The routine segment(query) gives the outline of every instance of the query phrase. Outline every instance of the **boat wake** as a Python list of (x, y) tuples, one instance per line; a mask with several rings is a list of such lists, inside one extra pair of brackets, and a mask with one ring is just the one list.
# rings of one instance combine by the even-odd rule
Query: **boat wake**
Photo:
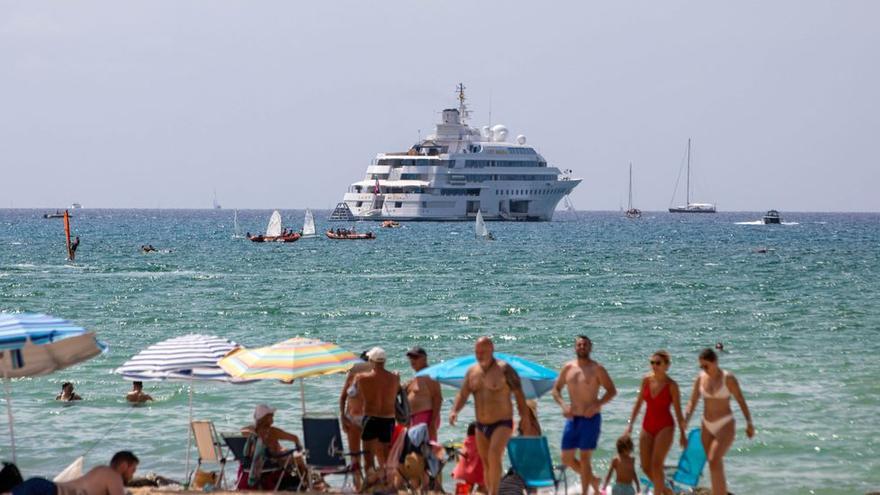
[[(734, 223), (734, 224), (739, 225), (774, 225), (772, 224), (766, 224), (761, 220), (757, 220), (753, 221), (735, 222)], [(799, 225), (799, 222), (781, 222), (780, 225)]]

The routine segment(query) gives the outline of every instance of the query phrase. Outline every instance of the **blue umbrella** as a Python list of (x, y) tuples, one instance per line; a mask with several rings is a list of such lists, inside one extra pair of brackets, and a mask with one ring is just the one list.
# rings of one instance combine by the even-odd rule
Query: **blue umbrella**
[[(513, 367), (521, 379), (525, 398), (534, 399), (551, 390), (558, 375), (555, 371), (520, 357), (503, 353), (494, 353), (496, 359), (504, 361)], [(475, 355), (468, 355), (451, 359), (424, 369), (415, 375), (420, 376), (428, 376), (444, 384), (460, 388), (468, 369), (476, 363)]]
[(39, 376), (74, 365), (96, 356), (107, 349), (106, 345), (96, 341), (95, 334), (66, 320), (42, 314), (14, 314), (0, 313), (0, 369), (6, 386), (7, 404), (13, 461), (15, 461), (15, 449), (13, 420), (8, 382), (9, 378)]

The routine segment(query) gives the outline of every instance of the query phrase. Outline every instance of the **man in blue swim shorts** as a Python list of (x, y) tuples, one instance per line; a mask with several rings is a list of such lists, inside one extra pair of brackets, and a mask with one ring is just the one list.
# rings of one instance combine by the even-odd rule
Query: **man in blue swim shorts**
[[(562, 438), (562, 462), (580, 474), (583, 493), (587, 494), (589, 485), (593, 487), (594, 493), (599, 493), (599, 478), (593, 475), (591, 463), (592, 452), (596, 448), (601, 430), (601, 408), (616, 395), (616, 388), (604, 367), (590, 358), (592, 343), (588, 337), (580, 335), (575, 340), (576, 359), (568, 362), (564, 365), (553, 388), (552, 394), (554, 399), (560, 406), (566, 421)], [(562, 393), (563, 386), (568, 390), (569, 404), (564, 399)], [(604, 394), (599, 398), (599, 388), (604, 388)], [(576, 457), (576, 451), (580, 451), (580, 456)]]

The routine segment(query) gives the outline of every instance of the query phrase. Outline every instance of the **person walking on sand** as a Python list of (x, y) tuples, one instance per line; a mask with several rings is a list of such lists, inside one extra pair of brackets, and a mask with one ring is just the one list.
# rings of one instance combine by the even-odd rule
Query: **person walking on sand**
[(365, 449), (371, 453), (379, 463), (379, 482), (385, 484), (388, 479), (387, 472), (387, 465), (395, 422), (395, 401), (400, 388), (400, 380), (398, 375), (385, 369), (386, 359), (386, 352), (381, 347), (374, 347), (367, 354), (372, 367), (370, 371), (359, 374), (355, 377), (354, 384), (364, 401), (364, 415), (361, 439), (363, 440)]
[(640, 492), (640, 488), (638, 478), (635, 469), (635, 461), (632, 454), (634, 448), (631, 436), (625, 435), (617, 440), (616, 445), (617, 455), (613, 459), (603, 485), (604, 493), (608, 494), (607, 487), (613, 474), (616, 474), (615, 484), (611, 488), (610, 495), (635, 495)]
[(477, 363), (470, 367), (466, 373), (460, 390), (456, 397), (449, 419), (450, 425), (454, 426), (459, 412), (465, 405), (470, 395), (474, 394), (474, 404), (476, 420), (476, 433), (477, 448), (484, 467), (484, 476), (488, 495), (498, 495), (502, 471), (502, 460), (509, 440), (513, 432), (513, 415), (511, 395), (515, 400), (523, 431), (528, 435), (534, 435), (535, 431), (524, 395), (520, 378), (514, 369), (505, 362), (497, 360), (494, 356), (494, 343), (487, 337), (480, 337), (475, 343), (475, 354)]
[[(442, 402), (442, 392), (439, 382), (427, 376), (416, 376), (405, 385), (410, 412), (410, 426), (415, 426), (419, 424), (427, 424), (430, 440), (437, 441), (437, 431), (439, 427)], [(428, 367), (427, 352), (421, 347), (417, 346), (410, 349), (406, 354), (412, 368), (416, 373)]]
[[(624, 435), (630, 436), (635, 422), (641, 409), (642, 403), (646, 403), (646, 410), (639, 439), (639, 452), (642, 469), (654, 485), (655, 489), (664, 493), (672, 493), (665, 484), (664, 463), (673, 441), (676, 422), (680, 432), (680, 444), (683, 449), (687, 442), (686, 438), (685, 423), (680, 401), (680, 391), (677, 383), (667, 375), (671, 362), (670, 354), (663, 350), (659, 350), (650, 357), (651, 372), (643, 377), (638, 395)], [(671, 406), (675, 412), (675, 420), (670, 411)]]
[(120, 451), (113, 455), (109, 466), (97, 466), (81, 477), (67, 482), (56, 483), (43, 478), (31, 478), (12, 489), (12, 495), (123, 495), (126, 491), (124, 486), (132, 480), (140, 460), (130, 451)]
[(143, 392), (143, 381), (134, 381), (132, 384), (132, 390), (126, 394), (126, 400), (130, 403), (137, 404), (155, 400), (151, 396)]
[(724, 495), (728, 493), (723, 463), (723, 458), (735, 439), (735, 423), (730, 404), (730, 396), (735, 398), (747, 423), (745, 431), (748, 438), (752, 438), (756, 434), (751, 415), (735, 375), (719, 368), (717, 354), (709, 347), (700, 352), (698, 361), (701, 371), (695, 380), (692, 393), (685, 412), (685, 425), (687, 425), (695, 410), (700, 397), (704, 397), (704, 408), (702, 420), (701, 439), (709, 465), (713, 495)]
[[(611, 379), (604, 367), (590, 358), (592, 343), (588, 336), (580, 335), (575, 340), (576, 359), (568, 362), (564, 365), (552, 390), (553, 398), (559, 405), (566, 420), (562, 438), (562, 463), (580, 473), (583, 494), (588, 493), (588, 487), (592, 486), (595, 494), (599, 492), (599, 478), (593, 475), (591, 459), (592, 453), (596, 448), (601, 430), (601, 408), (613, 399), (617, 392)], [(567, 388), (570, 403), (566, 403), (562, 395), (563, 386)], [(600, 387), (606, 390), (600, 399), (599, 395)], [(580, 450), (580, 457), (576, 458), (576, 450)]]
[[(343, 429), (347, 436), (349, 449), (352, 454), (351, 466), (356, 489), (360, 490), (363, 477), (361, 470), (361, 444), (362, 426), (364, 415), (364, 401), (354, 384), (357, 374), (369, 371), (373, 368), (368, 361), (367, 352), (363, 352), (360, 357), (361, 361), (356, 363), (348, 372), (340, 397), (339, 403)], [(365, 467), (372, 469), (373, 465), (372, 453), (364, 453), (366, 461)]]

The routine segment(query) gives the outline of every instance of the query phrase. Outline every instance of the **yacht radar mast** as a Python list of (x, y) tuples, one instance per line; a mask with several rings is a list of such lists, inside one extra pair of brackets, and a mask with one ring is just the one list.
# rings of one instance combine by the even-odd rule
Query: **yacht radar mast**
[(465, 124), (467, 119), (470, 117), (470, 112), (467, 108), (466, 99), (464, 91), (467, 88), (460, 82), (456, 89), (458, 94), (459, 104), (459, 110), (461, 124)]

